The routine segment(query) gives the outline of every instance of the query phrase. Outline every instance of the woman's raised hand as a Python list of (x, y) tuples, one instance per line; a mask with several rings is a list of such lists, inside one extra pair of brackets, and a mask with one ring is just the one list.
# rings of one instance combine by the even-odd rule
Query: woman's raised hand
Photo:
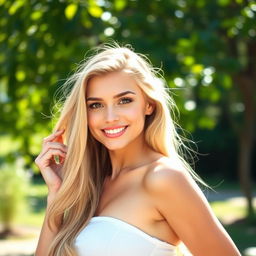
[[(62, 133), (63, 135), (64, 130), (60, 130), (43, 139), (42, 150), (35, 160), (35, 163), (39, 168), (43, 177), (48, 188), (49, 194), (55, 194), (59, 189), (62, 183), (61, 174), (61, 170), (66, 156), (67, 150), (67, 146), (63, 144)], [(59, 164), (54, 160), (56, 155), (59, 159)]]

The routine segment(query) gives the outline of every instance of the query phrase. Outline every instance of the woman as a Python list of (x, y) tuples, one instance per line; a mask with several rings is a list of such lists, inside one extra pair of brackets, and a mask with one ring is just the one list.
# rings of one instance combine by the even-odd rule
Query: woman
[[(66, 84), (68, 89), (72, 85), (64, 104), (53, 134), (43, 140), (42, 151), (35, 160), (49, 189), (46, 214), (35, 256), (47, 255), (56, 256), (74, 255), (103, 256), (169, 256), (178, 255), (177, 249), (182, 241), (194, 256), (235, 256), (240, 255), (231, 239), (213, 213), (208, 203), (195, 181), (202, 182), (182, 157), (183, 142), (176, 131), (174, 122), (170, 114), (175, 106), (162, 81), (148, 61), (142, 56), (125, 47), (115, 46), (103, 46), (100, 51), (85, 62)], [(61, 162), (53, 161), (57, 155)]]

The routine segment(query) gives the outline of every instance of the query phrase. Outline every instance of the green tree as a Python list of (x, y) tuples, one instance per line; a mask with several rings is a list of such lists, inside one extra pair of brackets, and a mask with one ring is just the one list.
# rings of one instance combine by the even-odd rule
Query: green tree
[[(1, 134), (9, 133), (14, 138), (20, 141), (19, 154), (25, 157), (28, 164), (32, 162), (34, 155), (38, 153), (42, 137), (48, 133), (52, 125), (49, 116), (53, 95), (65, 78), (75, 68), (74, 63), (80, 62), (88, 49), (111, 38), (123, 43), (131, 43), (138, 52), (147, 53), (154, 64), (163, 68), (165, 77), (174, 95), (181, 113), (182, 126), (192, 132), (202, 129), (213, 129), (226, 119), (229, 124), (239, 145), (238, 166), (240, 183), (248, 202), (248, 215), (253, 215), (252, 198), (252, 151), (255, 140), (253, 132), (255, 128), (255, 63), (256, 37), (255, 22), (256, 2), (247, 0), (219, 0), (215, 1), (197, 0), (171, 0), (141, 1), (122, 0), (54, 1), (0, 0), (0, 115), (2, 119), (0, 125)], [(222, 140), (219, 133), (218, 140)]]

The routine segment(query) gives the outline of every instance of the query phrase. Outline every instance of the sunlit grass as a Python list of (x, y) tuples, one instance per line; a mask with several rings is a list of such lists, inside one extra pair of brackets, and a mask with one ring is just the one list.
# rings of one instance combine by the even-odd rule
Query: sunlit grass
[(240, 219), (245, 217), (246, 213), (246, 209), (244, 204), (241, 205), (237, 204), (236, 203), (229, 200), (225, 201), (216, 201), (211, 203), (212, 208), (218, 218), (225, 223), (228, 223), (236, 219)]

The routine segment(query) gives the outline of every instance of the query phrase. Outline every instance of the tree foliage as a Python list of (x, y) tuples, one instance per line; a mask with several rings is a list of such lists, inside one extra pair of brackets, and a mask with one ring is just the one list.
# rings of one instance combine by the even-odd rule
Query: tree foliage
[[(170, 87), (181, 113), (180, 121), (183, 127), (195, 134), (199, 131), (213, 130), (208, 143), (208, 152), (211, 146), (228, 148), (230, 143), (240, 147), (239, 164), (240, 173), (248, 175), (245, 184), (251, 176), (251, 165), (252, 151), (255, 140), (253, 133), (255, 127), (256, 35), (255, 19), (256, 11), (256, 1), (250, 0), (159, 0), (153, 1), (139, 0), (90, 0), (86, 1), (70, 0), (49, 1), (23, 0), (0, 0), (0, 112), (1, 120), (0, 127), (1, 135), (9, 134), (18, 144), (18, 154), (24, 156), (28, 164), (32, 162), (34, 155), (38, 153), (42, 137), (50, 132), (52, 125), (50, 120), (52, 103), (54, 93), (79, 62), (83, 59), (86, 52), (93, 47), (112, 38), (123, 44), (130, 43), (137, 52), (146, 53), (155, 66), (162, 67), (166, 81)], [(245, 156), (240, 152), (246, 152)]]

